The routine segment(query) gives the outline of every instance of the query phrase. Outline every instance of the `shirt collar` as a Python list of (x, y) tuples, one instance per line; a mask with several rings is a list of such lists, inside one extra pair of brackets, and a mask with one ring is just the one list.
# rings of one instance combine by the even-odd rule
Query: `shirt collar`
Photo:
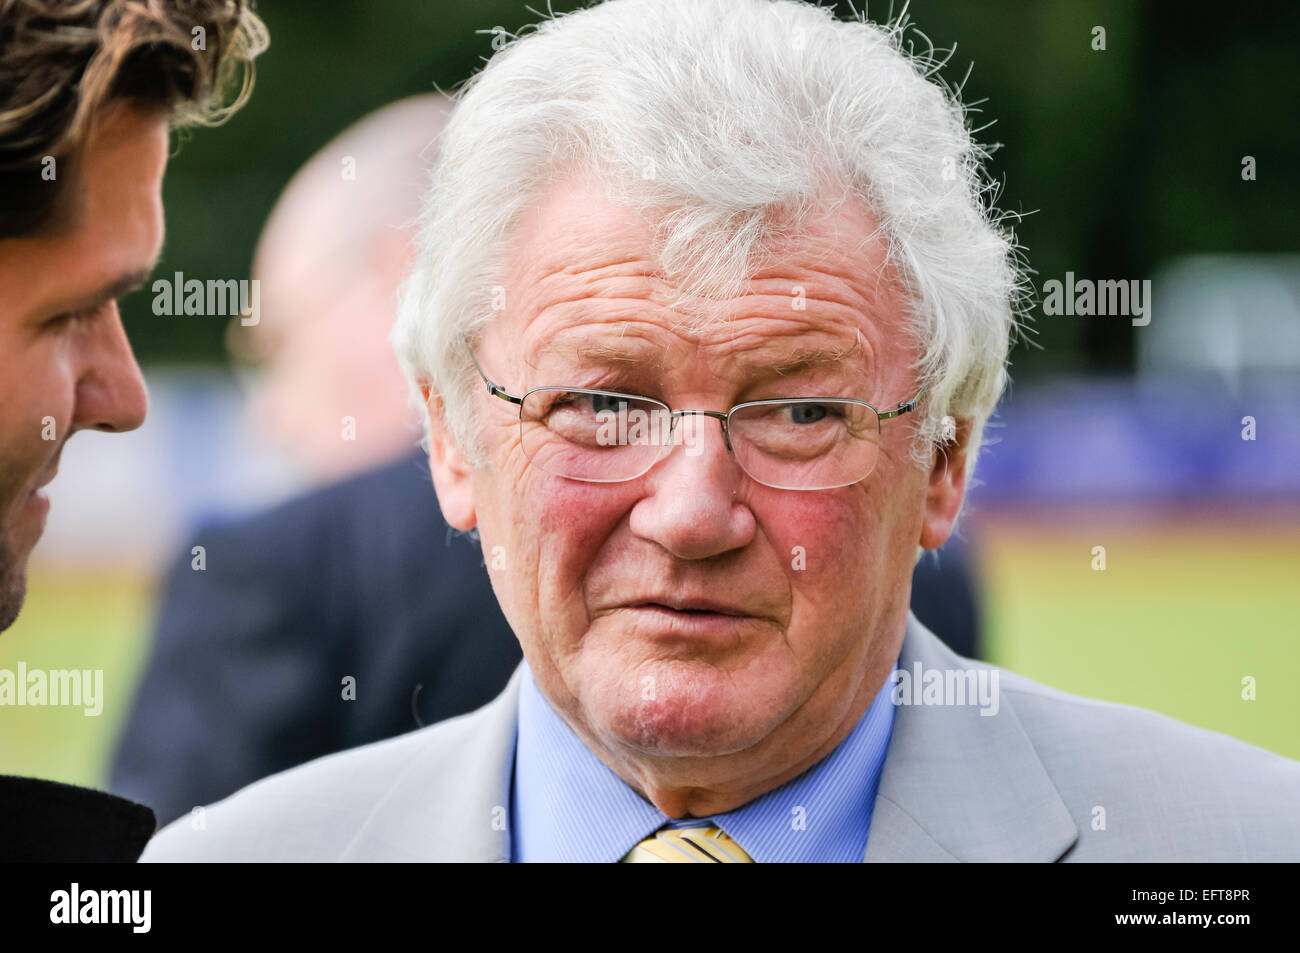
[(829, 755), (797, 777), (730, 812), (675, 822), (647, 802), (592, 753), (541, 694), (525, 662), (521, 684), (515, 771), (512, 789), (512, 852), (515, 862), (615, 862), (660, 827), (716, 824), (758, 862), (861, 862), (869, 833), (871, 814), (893, 725), (892, 680), (887, 678), (858, 724)]

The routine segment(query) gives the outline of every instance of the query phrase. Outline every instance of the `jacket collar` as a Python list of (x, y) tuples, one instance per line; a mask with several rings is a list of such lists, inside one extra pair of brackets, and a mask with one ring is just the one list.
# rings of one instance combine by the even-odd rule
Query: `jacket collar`
[(510, 794), (515, 751), (521, 663), (498, 698), (474, 712), (421, 729), (426, 736), (415, 757), (386, 794), (374, 806), (369, 817), (338, 859), (346, 861), (393, 860), (424, 861), (508, 862), (510, 857)]
[[(999, 677), (996, 714), (984, 715), (978, 705), (897, 705), (893, 731), (876, 800), (864, 861), (983, 861), (1048, 862), (1058, 860), (1076, 841), (1080, 833), (1017, 716), (1012, 692), (1003, 690)], [(910, 613), (897, 668), (913, 677), (917, 671), (969, 671), (973, 669), (1008, 674), (986, 664), (957, 656)], [(914, 701), (917, 692), (908, 691), (907, 698)]]

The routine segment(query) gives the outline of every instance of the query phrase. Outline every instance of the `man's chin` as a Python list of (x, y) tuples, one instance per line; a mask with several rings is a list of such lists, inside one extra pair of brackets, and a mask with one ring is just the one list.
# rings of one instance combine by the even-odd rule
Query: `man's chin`
[(599, 730), (620, 741), (622, 745), (656, 757), (721, 757), (751, 748), (768, 736), (786, 715), (781, 704), (753, 705), (754, 697), (767, 693), (746, 690), (743, 682), (738, 683), (727, 673), (706, 665), (669, 664), (645, 669), (618, 694), (607, 694), (597, 701), (601, 711)]
[(2, 544), (0, 544), (0, 632), (5, 631), (15, 622), (22, 608), (25, 599), (27, 578), (25, 557), (17, 560), (12, 560)]
[(27, 566), (29, 557), (44, 532), (50, 507), (49, 499), (42, 493), (34, 492), (27, 497), (7, 532), (0, 532), (0, 633), (10, 627), (16, 619), (24, 603), (27, 585)]

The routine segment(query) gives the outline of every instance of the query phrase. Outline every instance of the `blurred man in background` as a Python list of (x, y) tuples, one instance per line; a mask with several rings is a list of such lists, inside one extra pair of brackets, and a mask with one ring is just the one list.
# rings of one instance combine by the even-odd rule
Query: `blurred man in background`
[(387, 336), (393, 313), (395, 290), (410, 261), (410, 230), (439, 134), (451, 111), (450, 99), (440, 94), (425, 94), (398, 101), (357, 122), (318, 152), (291, 180), (269, 216), (257, 245), (253, 271), (260, 281), (266, 320), (247, 327), (240, 319), (229, 322), (226, 342), (233, 359), (251, 371), (243, 375), (248, 391), (246, 418), (249, 429), (280, 450), (307, 481), (322, 486), (387, 464), (410, 453), (421, 430), (418, 413), (408, 407), (408, 390)]
[[(329, 484), (264, 513), (200, 529), (167, 575), (151, 657), (112, 768), (111, 789), (150, 801), (164, 822), (292, 765), (475, 709), (499, 693), (522, 656), (493, 596), (477, 543), (450, 531), (440, 515), (426, 460), (417, 450), (418, 416), (407, 407), (407, 388), (387, 337), (395, 312), (395, 290), (410, 258), (410, 231), (437, 139), (451, 106), (445, 96), (428, 94), (397, 101), (352, 126), (318, 152), (292, 179), (269, 218), (256, 251), (254, 272), (262, 286), (262, 319), (252, 327), (233, 319), (227, 339), (235, 359), (250, 365), (248, 425), (282, 449), (310, 482)], [(193, 570), (191, 546), (204, 546), (205, 569)]]
[[(161, 187), (172, 120), (212, 121), (238, 107), (251, 85), (251, 60), (266, 44), (261, 24), (242, 2), (73, 3), (66, 0), (0, 0), (0, 184), (4, 201), (0, 221), (0, 631), (14, 623), (25, 597), (27, 560), (43, 530), (50, 501), (39, 491), (55, 477), (66, 440), (80, 430), (120, 433), (142, 425), (148, 404), (144, 384), (120, 320), (117, 300), (143, 283), (157, 262), (163, 239)], [(134, 860), (155, 827), (148, 807), (100, 792), (30, 778), (0, 777), (0, 860)], [(28, 681), (0, 671), (0, 704), (27, 704)], [(228, 75), (247, 65), (240, 97), (223, 110), (220, 97)]]

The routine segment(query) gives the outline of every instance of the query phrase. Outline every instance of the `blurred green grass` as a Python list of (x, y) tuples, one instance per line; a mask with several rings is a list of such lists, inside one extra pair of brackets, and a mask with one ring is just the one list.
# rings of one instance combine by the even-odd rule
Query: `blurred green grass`
[(0, 636), (0, 667), (14, 672), (22, 660), (29, 669), (103, 669), (103, 713), (88, 717), (80, 707), (0, 707), (0, 773), (34, 776), (98, 787), (105, 782), (112, 750), (130, 706), (143, 663), (151, 617), (151, 579), (138, 572), (68, 571), (33, 562), (29, 569), (28, 596), (24, 610), (13, 627)]
[[(989, 659), (1039, 682), (1077, 694), (1149, 708), (1194, 725), (1218, 731), (1300, 760), (1300, 696), (1284, 679), (1300, 666), (1300, 587), (1300, 527), (1272, 524), (1168, 523), (1155, 526), (1138, 519), (1130, 523), (1055, 526), (1048, 533), (1040, 523), (999, 523), (987, 528), (980, 558), (986, 593)], [(1106, 570), (1092, 570), (1092, 548), (1105, 546)], [(1254, 678), (1256, 699), (1243, 700), (1243, 679)]]
[[(1300, 696), (1285, 684), (1286, 673), (1300, 668), (1300, 641), (1295, 637), (1300, 613), (1300, 534), (1293, 528), (1222, 529), (1212, 525), (1046, 526), (1039, 522), (981, 521), (979, 559), (984, 580), (988, 658), (1033, 679), (1073, 693), (1150, 708), (1195, 725), (1220, 731), (1293, 758), (1300, 758)], [(105, 784), (109, 760), (141, 672), (152, 613), (151, 580), (141, 574), (71, 572), (37, 564), (31, 568), (28, 603), (18, 623), (0, 638), (0, 668), (15, 669), (20, 659), (31, 669), (103, 668), (105, 708), (97, 718), (69, 708), (0, 707), (0, 771), (96, 786)], [(1107, 570), (1091, 570), (1094, 545), (1106, 545)], [(1244, 676), (1256, 678), (1256, 701), (1241, 699)]]

